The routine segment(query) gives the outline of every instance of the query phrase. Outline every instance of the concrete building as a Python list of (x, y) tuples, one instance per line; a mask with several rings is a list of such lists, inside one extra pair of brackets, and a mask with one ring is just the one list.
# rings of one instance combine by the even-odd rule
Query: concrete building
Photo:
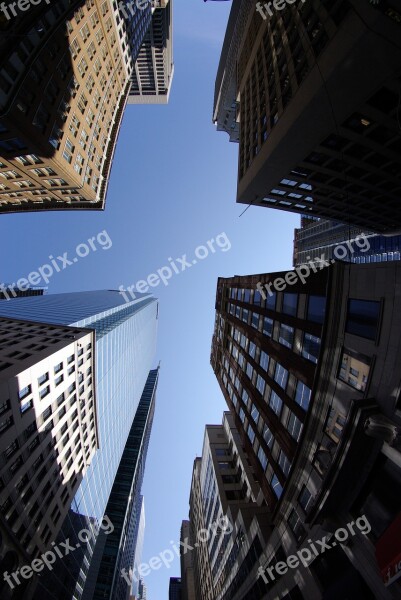
[[(321, 258), (324, 254), (326, 260), (337, 259), (341, 256), (341, 260), (358, 263), (367, 263), (401, 260), (401, 235), (384, 236), (339, 222), (302, 216), (300, 228), (295, 229), (294, 240), (293, 267), (306, 263), (311, 259)], [(366, 241), (358, 245), (354, 241), (358, 236)]]
[[(193, 598), (213, 598), (213, 600), (223, 600), (231, 598), (249, 572), (249, 568), (257, 559), (266, 543), (267, 536), (270, 530), (269, 521), (269, 513), (259, 485), (243, 448), (242, 441), (234, 424), (234, 417), (229, 413), (224, 413), (222, 425), (206, 425), (202, 456), (195, 461), (190, 500), (190, 545), (194, 548), (186, 554), (193, 556), (195, 588), (196, 592)], [(197, 501), (195, 487), (201, 490), (201, 507)], [(205, 525), (201, 529), (199, 523)]]
[[(75, 495), (99, 445), (95, 383), (95, 339), (93, 330), (28, 321), (0, 318), (0, 396), (1, 400), (0, 447), (0, 571), (2, 575), (0, 583), (1, 599), (28, 598), (37, 583), (31, 579), (33, 572), (29, 565), (51, 546), (55, 540)], [(28, 564), (24, 574), (11, 575), (23, 566)]]
[(44, 288), (33, 288), (31, 287), (26, 289), (22, 289), (18, 288), (15, 284), (0, 284), (0, 300), (9, 300), (10, 298), (40, 295), (43, 295), (44, 291)]
[[(86, 528), (92, 531), (103, 518), (124, 449), (154, 358), (158, 319), (158, 301), (149, 295), (137, 295), (136, 299), (127, 303), (117, 290), (100, 290), (102, 291), (59, 294), (10, 299), (6, 302), (0, 302), (0, 316), (11, 318), (24, 318), (36, 322), (95, 330), (96, 340), (96, 379), (98, 414), (99, 447), (70, 505), (70, 509), (60, 531), (59, 542), (77, 535), (81, 529)], [(95, 539), (81, 545), (81, 554), (77, 550), (70, 560), (58, 561), (45, 577), (39, 577), (36, 599), (47, 599), (82, 598), (95, 546)]]
[(152, 17), (150, 26), (145, 36), (135, 62), (131, 77), (131, 85), (127, 104), (167, 104), (169, 97), (174, 73), (173, 50), (173, 0), (165, 0), (152, 9)]
[(151, 6), (141, 11), (134, 2), (128, 19), (123, 19), (116, 1), (110, 2), (99, 0), (62, 0), (56, 3), (42, 2), (28, 5), (29, 11), (9, 7), (0, 24), (2, 34), (0, 44), (0, 212), (43, 210), (82, 209), (100, 210), (104, 208), (107, 188), (114, 152), (121, 122), (130, 87), (130, 78), (135, 58), (150, 23)]
[[(376, 265), (337, 263), (310, 276), (304, 284), (285, 273), (219, 279), (216, 300), (216, 322), (211, 361), (268, 507), (272, 531), (263, 550), (232, 595), (225, 596), (225, 600), (245, 600), (291, 598), (313, 600), (348, 596), (387, 600), (400, 597), (400, 573), (397, 568), (401, 549), (400, 539), (401, 441), (399, 433), (401, 421), (401, 381), (397, 366), (401, 358), (400, 340), (401, 268), (399, 262), (385, 262)], [(311, 556), (305, 563), (286, 565), (287, 558), (298, 554), (305, 547)], [(312, 544), (323, 539), (330, 543), (325, 553), (314, 552)], [(270, 295), (272, 281), (277, 291)]]
[(254, 0), (240, 0), (233, 3), (217, 74), (213, 118), (218, 130), (226, 131), (232, 141), (239, 141), (237, 202), (341, 221), (351, 225), (387, 235), (400, 233), (401, 207), (399, 202), (401, 154), (398, 119), (399, 89), (398, 80), (401, 74), (400, 11), (396, 0), (375, 3), (364, 0), (338, 0), (331, 2), (280, 2), (280, 9), (271, 8), (272, 3), (258, 4), (270, 8), (257, 10)]

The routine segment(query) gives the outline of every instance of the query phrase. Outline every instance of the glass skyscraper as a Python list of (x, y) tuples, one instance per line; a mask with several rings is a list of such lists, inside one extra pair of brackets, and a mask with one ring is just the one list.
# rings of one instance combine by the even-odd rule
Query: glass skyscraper
[[(96, 333), (95, 358), (95, 374), (98, 414), (99, 448), (74, 498), (69, 515), (63, 525), (61, 535), (64, 540), (67, 532), (78, 532), (79, 528), (92, 526), (103, 517), (124, 449), (147, 379), (155, 353), (158, 312), (158, 301), (145, 293), (126, 303), (120, 292), (113, 290), (98, 291), (70, 293), (11, 299), (0, 303), (0, 316), (11, 317), (45, 323), (93, 328)], [(39, 577), (38, 594), (41, 598), (81, 598), (93, 550), (92, 543), (87, 543), (84, 549), (77, 550), (68, 560), (60, 561), (62, 569), (67, 569), (69, 573), (59, 574), (53, 568), (52, 578), (48, 572)]]

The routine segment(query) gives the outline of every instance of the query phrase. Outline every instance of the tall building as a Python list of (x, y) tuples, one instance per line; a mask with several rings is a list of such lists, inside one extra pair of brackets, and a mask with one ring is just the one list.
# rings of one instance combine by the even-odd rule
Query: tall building
[(400, 10), (396, 0), (373, 2), (354, 0), (284, 3), (256, 3), (252, 0), (233, 2), (216, 79), (213, 119), (219, 130), (227, 131), (232, 141), (239, 141), (237, 202), (299, 213), (338, 221), (386, 235), (400, 233), (401, 209), (399, 202), (401, 150), (398, 121), (399, 91), (398, 81), (401, 73)]
[[(92, 329), (96, 337), (96, 386), (97, 390), (99, 447), (74, 498), (60, 533), (62, 541), (85, 527), (92, 530), (104, 515), (121, 458), (152, 363), (155, 351), (158, 310), (157, 300), (144, 294), (129, 302), (125, 302), (118, 290), (94, 291), (12, 299), (7, 302), (0, 302), (0, 316), (29, 319), (30, 321)], [(90, 542), (81, 548), (82, 560), (78, 559), (78, 552), (64, 561), (59, 561), (51, 573), (39, 577), (38, 598), (72, 598), (81, 598), (93, 552), (94, 542)], [(66, 573), (52, 575), (59, 568)]]
[(169, 588), (169, 600), (181, 600), (182, 596), (181, 595), (181, 579), (179, 578), (174, 577), (170, 577)]
[(127, 104), (164, 104), (168, 102), (174, 73), (173, 52), (173, 0), (163, 0), (158, 7), (153, 8), (151, 22), (135, 61), (131, 76), (131, 85)]
[(185, 540), (189, 540), (191, 535), (190, 524), (189, 520), (183, 520), (180, 533), (180, 541), (182, 542), (180, 550), (181, 550), (181, 572), (182, 594), (182, 600), (196, 600), (194, 570), (193, 552), (184, 552), (185, 544)]
[(34, 288), (30, 287), (26, 289), (21, 289), (14, 284), (0, 284), (0, 300), (8, 300), (11, 298), (28, 296), (43, 295), (45, 289), (41, 288)]
[(147, 592), (146, 587), (142, 579), (139, 579), (138, 589), (138, 593), (137, 600), (147, 600)]
[[(383, 236), (338, 222), (323, 219), (309, 218), (304, 215), (301, 219), (301, 228), (295, 229), (294, 239), (293, 267), (306, 263), (311, 259), (321, 258), (323, 254), (326, 260), (337, 259), (336, 254), (341, 256), (342, 260), (359, 263), (370, 263), (397, 260), (401, 260), (401, 235)], [(357, 245), (354, 241), (358, 236), (366, 241)], [(340, 252), (337, 246), (341, 246)]]
[[(337, 263), (300, 280), (299, 271), (219, 279), (216, 300), (216, 320), (212, 346), (211, 361), (270, 514), (272, 531), (263, 550), (238, 580), (236, 589), (224, 600), (249, 600), (281, 598), (308, 599), (346, 597), (393, 599), (400, 597), (401, 581), (397, 566), (401, 548), (400, 538), (401, 446), (398, 432), (401, 422), (401, 387), (397, 366), (401, 358), (401, 347), (399, 341), (401, 267), (397, 261), (374, 264)], [(308, 561), (298, 561), (299, 570), (285, 561), (305, 548), (309, 551)], [(330, 543), (325, 553), (313, 550), (313, 542), (323, 539)]]
[(0, 318), (0, 421), (0, 546), (1, 598), (27, 598), (35, 584), (31, 579), (33, 569), (27, 579), (17, 572), (24, 565), (29, 565), (33, 558), (39, 558), (55, 540), (71, 503), (99, 445), (95, 385), (95, 337), (91, 329), (49, 325), (45, 323)]
[(122, 3), (99, 0), (82, 0), (50, 2), (46, 0), (20, 8), (20, 4), (1, 7), (0, 74), (0, 212), (9, 212), (38, 210), (83, 209), (100, 210), (104, 208), (107, 188), (114, 152), (121, 122), (130, 87), (130, 78), (134, 61), (150, 23), (151, 6), (141, 9), (133, 1), (127, 20), (119, 13)]
[[(140, 494), (137, 504), (137, 514), (140, 516), (137, 519), (134, 535), (135, 545), (135, 551), (133, 563), (133, 573), (137, 573), (141, 561), (143, 548), (145, 529), (145, 508), (144, 497)], [(140, 578), (137, 580), (133, 578), (131, 594), (138, 599), (140, 587)]]
[[(155, 399), (159, 373), (159, 369), (150, 370), (121, 459), (106, 509), (106, 514), (113, 524), (114, 530), (110, 534), (100, 533), (97, 542), (91, 568), (85, 588), (84, 599), (89, 600), (127, 600), (130, 594), (132, 585), (131, 581), (139, 580), (139, 575), (133, 571), (135, 557), (137, 545), (142, 543), (138, 537), (138, 533), (143, 503), (143, 498), (140, 494), (143, 479), (147, 453), (155, 407)], [(100, 561), (96, 558), (100, 550)]]
[[(261, 553), (270, 530), (268, 509), (263, 501), (260, 487), (254, 475), (242, 446), (242, 442), (234, 423), (234, 416), (225, 412), (222, 425), (206, 425), (202, 457), (195, 460), (190, 499), (190, 544), (193, 549), (185, 554), (191, 556), (194, 566), (193, 575), (196, 594), (191, 597), (195, 599), (212, 598), (216, 600), (230, 599), (241, 585), (242, 579), (248, 575), (252, 566)], [(226, 517), (226, 527), (222, 529), (215, 526), (222, 514)], [(201, 507), (196, 500), (195, 486), (201, 490)], [(208, 532), (208, 537), (202, 535), (204, 531)], [(202, 520), (204, 527), (197, 526)], [(183, 584), (184, 597), (186, 592)], [(198, 514), (200, 507), (202, 512)]]

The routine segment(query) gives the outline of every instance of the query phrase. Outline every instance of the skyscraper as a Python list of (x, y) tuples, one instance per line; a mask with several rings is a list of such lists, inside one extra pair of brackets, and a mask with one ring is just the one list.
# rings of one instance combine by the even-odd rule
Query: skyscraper
[[(387, 235), (400, 233), (401, 209), (399, 202), (401, 154), (398, 119), (399, 93), (398, 80), (401, 74), (400, 13), (397, 1), (376, 2), (345, 0), (310, 2), (295, 2), (256, 3), (252, 0), (238, 0), (232, 6), (216, 80), (213, 118), (218, 130), (226, 131), (232, 141), (239, 141), (237, 202), (336, 220)], [(385, 10), (376, 9), (376, 4), (383, 5)]]
[[(84, 292), (13, 299), (0, 304), (0, 315), (33, 321), (87, 328), (95, 330), (96, 340), (96, 387), (98, 406), (98, 422), (99, 448), (73, 500), (69, 514), (63, 524), (62, 531), (76, 531), (84, 527), (92, 529), (103, 517), (130, 429), (151, 367), (155, 349), (158, 312), (158, 301), (148, 295), (142, 295), (127, 303), (118, 291), (105, 290), (96, 292)], [(88, 543), (83, 550), (82, 561), (78, 561), (78, 554), (74, 554), (69, 565), (68, 560), (62, 562), (63, 569), (67, 569), (67, 574), (53, 582), (51, 576), (41, 577), (38, 587), (41, 597), (52, 597), (55, 592), (58, 599), (74, 593), (76, 598), (81, 597), (93, 550), (93, 543)], [(68, 569), (77, 570), (72, 577), (68, 577)]]
[[(338, 262), (315, 272), (311, 264), (305, 278), (306, 270), (219, 279), (216, 297), (216, 321), (212, 345), (211, 362), (268, 508), (273, 529), (265, 547), (253, 565), (252, 586), (244, 578), (225, 600), (256, 600), (260, 598), (284, 597), (287, 589), (290, 598), (353, 597), (392, 599), (399, 597), (401, 587), (397, 558), (401, 552), (400, 536), (401, 448), (399, 437), (401, 390), (397, 366), (401, 359), (399, 339), (400, 321), (400, 266), (398, 262), (359, 264)], [(308, 549), (308, 560), (302, 561), (302, 576), (296, 579), (288, 558), (300, 552), (301, 548)], [(324, 539), (331, 544), (323, 556), (313, 550), (313, 542)]]
[(153, 8), (150, 26), (144, 38), (140, 49), (137, 55), (131, 77), (131, 86), (128, 99), (128, 104), (164, 104), (168, 102), (174, 73), (173, 52), (173, 0), (163, 0), (158, 7)]
[[(159, 368), (149, 373), (121, 459), (106, 509), (106, 514), (113, 524), (114, 530), (108, 535), (100, 531), (84, 593), (85, 600), (127, 600), (133, 584), (139, 582), (139, 575), (134, 570), (134, 562), (137, 546), (143, 542), (138, 536), (143, 503), (143, 498), (140, 494), (143, 478), (149, 441), (155, 408), (155, 398), (159, 373)], [(100, 560), (96, 558), (100, 552)]]
[[(339, 252), (335, 250), (339, 245), (343, 248), (340, 253), (342, 260), (359, 263), (372, 263), (389, 261), (401, 259), (401, 235), (387, 236), (379, 235), (369, 231), (364, 231), (360, 228), (352, 227), (343, 223), (323, 219), (309, 218), (302, 215), (300, 228), (295, 229), (294, 240), (293, 267), (307, 262), (311, 259), (321, 258), (324, 254), (326, 260), (336, 259)], [(358, 247), (353, 241), (358, 236), (363, 236), (366, 242)]]
[(95, 370), (95, 352), (94, 333), (91, 329), (50, 325), (43, 323), (0, 318), (0, 513), (0, 595), (1, 599), (30, 597), (37, 582), (31, 579), (33, 570), (28, 566), (33, 557), (38, 558), (55, 540), (73, 499), (98, 447), (97, 414), (94, 374)]
[(51, 2), (24, 3), (1, 7), (0, 36), (1, 66), (0, 87), (0, 212), (72, 209), (104, 210), (108, 181), (121, 122), (130, 87), (130, 78), (134, 62), (150, 23), (151, 15), (150, 3), (139, 8), (137, 2), (131, 2), (127, 20), (120, 12), (125, 2), (109, 2), (98, 0), (82, 0)]

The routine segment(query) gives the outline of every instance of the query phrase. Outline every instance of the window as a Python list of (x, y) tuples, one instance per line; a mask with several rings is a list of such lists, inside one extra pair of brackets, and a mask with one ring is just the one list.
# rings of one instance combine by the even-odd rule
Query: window
[(289, 526), (292, 531), (297, 542), (299, 542), (306, 532), (303, 526), (300, 518), (294, 508), (290, 514), (287, 521)]
[(249, 355), (253, 358), (255, 358), (256, 349), (256, 345), (252, 342), (250, 342), (249, 347), (249, 351), (248, 349)]
[(276, 292), (273, 292), (273, 293), (269, 290), (268, 292), (268, 296), (266, 302), (266, 307), (271, 310), (275, 310), (276, 304)]
[(287, 477), (290, 471), (291, 465), (291, 463), (286, 455), (283, 450), (280, 450), (278, 459), (278, 463), (284, 475)]
[(243, 409), (241, 408), (239, 412), (239, 417), (242, 423), (244, 423), (245, 419), (245, 413)]
[(326, 305), (326, 298), (323, 296), (314, 296), (309, 296), (308, 307), (307, 319), (313, 322), (321, 324), (324, 322)]
[(259, 412), (255, 405), (251, 405), (251, 417), (257, 425), (259, 417)]
[(59, 364), (54, 367), (54, 374), (56, 374), (60, 372), (63, 368), (63, 362), (60, 362)]
[(263, 437), (265, 441), (269, 448), (270, 449), (271, 449), (274, 442), (274, 437), (268, 426), (265, 423), (263, 430)]
[(71, 141), (67, 138), (64, 149), (63, 154), (63, 158), (69, 163), (73, 162), (72, 161), (72, 155), (74, 151), (74, 146)]
[(300, 420), (295, 415), (295, 414), (290, 411), (287, 423), (287, 429), (292, 437), (297, 441), (299, 440), (301, 434), (302, 428), (302, 424)]
[(380, 302), (351, 299), (349, 299), (346, 326), (346, 332), (365, 338), (372, 340), (376, 340), (377, 336), (380, 313)]
[(259, 363), (262, 369), (266, 371), (267, 372), (269, 364), (269, 357), (263, 350), (260, 355)]
[(294, 339), (294, 328), (284, 324), (280, 324), (279, 338), (279, 342), (285, 346), (291, 349), (293, 347)]
[(252, 381), (253, 371), (254, 369), (250, 363), (248, 363), (246, 369), (246, 373), (250, 380), (251, 379)]
[(274, 379), (280, 386), (284, 390), (285, 390), (287, 386), (288, 376), (288, 370), (278, 363), (277, 362), (274, 375)]
[(251, 425), (249, 423), (247, 431), (248, 438), (251, 440), (252, 445), (255, 439), (255, 433)]
[(264, 395), (266, 384), (264, 379), (259, 375), (257, 377), (256, 383), (256, 387), (262, 396)]
[(276, 415), (280, 416), (282, 408), (282, 403), (283, 405), (281, 398), (273, 391), (272, 390), (269, 401), (270, 408), (274, 411)]
[(299, 495), (298, 500), (299, 504), (306, 513), (312, 499), (312, 495), (311, 493), (308, 489), (306, 485), (303, 485), (303, 486)]
[(257, 329), (259, 328), (259, 314), (257, 313), (252, 313), (252, 323), (251, 323), (254, 328)]
[(321, 339), (317, 337), (307, 333), (305, 333), (304, 336), (302, 351), (302, 356), (307, 359), (316, 364), (317, 364), (320, 351)]
[(269, 336), (270, 337), (272, 336), (273, 328), (273, 320), (269, 318), (265, 317), (264, 316), (263, 325), (263, 332), (264, 334)]
[(40, 390), (39, 394), (40, 398), (41, 399), (45, 398), (50, 392), (50, 386), (46, 386), (46, 387), (41, 390)]
[(271, 480), (271, 488), (272, 486), (274, 492), (278, 499), (279, 498), (282, 496), (283, 488), (277, 476), (274, 474)]
[(339, 373), (338, 378), (357, 390), (364, 392), (366, 391), (367, 383), (369, 378), (371, 359), (366, 356), (346, 348), (344, 348), (342, 353)]
[(294, 293), (284, 293), (283, 295), (283, 299), (282, 312), (287, 315), (296, 316), (297, 312), (298, 298), (298, 294)]
[(308, 409), (310, 400), (311, 392), (310, 388), (306, 386), (303, 382), (299, 381), (297, 383), (295, 394), (295, 400), (306, 412)]
[(28, 396), (32, 391), (31, 385), (28, 385), (19, 391), (19, 399), (22, 400)]
[(0, 434), (4, 432), (10, 427), (13, 425), (14, 421), (13, 422), (13, 417), (9, 417), (9, 418), (1, 422), (0, 423)]
[(260, 463), (264, 471), (266, 469), (268, 462), (267, 456), (266, 455), (262, 448), (260, 447), (257, 455)]
[(39, 386), (48, 381), (49, 379), (49, 373), (47, 372), (38, 378), (38, 384)]

